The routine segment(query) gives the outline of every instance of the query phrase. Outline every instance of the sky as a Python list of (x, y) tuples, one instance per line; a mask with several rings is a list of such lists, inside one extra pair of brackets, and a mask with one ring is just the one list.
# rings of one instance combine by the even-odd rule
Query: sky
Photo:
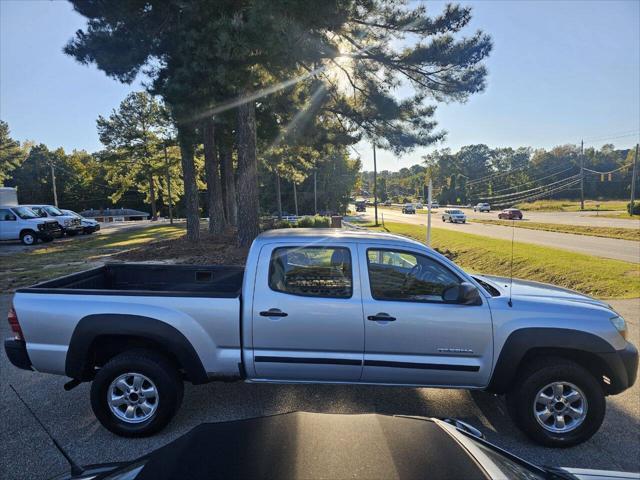
[[(420, 162), (422, 156), (436, 148), (450, 148), (455, 151), (463, 145), (483, 143), (493, 147), (519, 147), (550, 148), (556, 145), (585, 141), (585, 146), (599, 146), (609, 142), (621, 148), (630, 147), (640, 140), (640, 0), (607, 1), (508, 1), (479, 0), (460, 3), (473, 7), (473, 20), (464, 32), (469, 36), (479, 28), (492, 36), (494, 48), (486, 64), (489, 72), (486, 91), (473, 95), (466, 103), (439, 104), (435, 116), (440, 128), (449, 132), (442, 143), (397, 157), (388, 152), (378, 150), (378, 170), (397, 170)], [(130, 91), (142, 88), (141, 78), (132, 85), (120, 84), (92, 66), (81, 65), (62, 53), (63, 47), (76, 30), (84, 27), (83, 17), (75, 13), (68, 2), (60, 0), (0, 0), (0, 119), (9, 122), (12, 138), (44, 143), (51, 148), (82, 149), (92, 152), (101, 149), (95, 123), (98, 115), (108, 115)], [(370, 144), (360, 143), (354, 148), (360, 155), (365, 169), (373, 169), (372, 153)], [(439, 12), (446, 2), (424, 2), (431, 13)]]

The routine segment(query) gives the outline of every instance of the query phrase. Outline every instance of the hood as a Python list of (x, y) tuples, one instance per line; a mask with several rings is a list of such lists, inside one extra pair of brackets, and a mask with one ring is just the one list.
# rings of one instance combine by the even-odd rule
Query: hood
[(557, 470), (568, 473), (579, 480), (617, 480), (636, 479), (640, 478), (640, 474), (636, 473), (615, 471), (571, 468), (564, 468), (564, 467)]
[[(557, 299), (582, 303), (587, 303), (593, 305), (603, 306), (607, 308), (611, 308), (608, 304), (604, 302), (572, 290), (548, 284), (532, 281), (517, 279), (513, 279), (512, 292), (512, 297), (532, 297)], [(510, 278), (485, 275), (476, 275), (480, 278), (496, 286), (504, 296), (509, 294)]]

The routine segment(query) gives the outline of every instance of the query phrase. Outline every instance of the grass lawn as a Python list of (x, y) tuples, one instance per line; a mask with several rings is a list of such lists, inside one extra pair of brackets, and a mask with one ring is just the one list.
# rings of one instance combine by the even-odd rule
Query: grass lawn
[[(580, 211), (580, 200), (538, 200), (533, 202), (525, 202), (516, 205), (516, 208), (529, 211), (560, 211), (571, 212)], [(626, 211), (628, 200), (585, 200), (584, 211)]]
[(471, 223), (479, 223), (509, 226), (513, 225), (518, 228), (523, 228), (535, 230), (539, 230), (601, 237), (622, 239), (640, 241), (640, 229), (634, 228), (623, 228), (594, 226), (557, 224), (537, 222), (500, 220), (478, 219), (474, 218), (468, 221)]
[(157, 240), (177, 238), (184, 234), (185, 225), (154, 225), (144, 228), (135, 228), (115, 233), (102, 232), (89, 238), (77, 237), (63, 242), (55, 241), (45, 246), (33, 248), (24, 252), (12, 253), (0, 256), (0, 262), (3, 266), (0, 270), (0, 291), (4, 292), (11, 291), (18, 287), (27, 286), (37, 282), (90, 268), (108, 259), (109, 256)]
[[(602, 298), (632, 298), (640, 296), (640, 270), (637, 264), (614, 260), (598, 258), (587, 255), (535, 245), (516, 242), (514, 249), (514, 277), (544, 282), (576, 290), (586, 294)], [(510, 271), (511, 243), (512, 242), (444, 229), (432, 228), (432, 246), (464, 268), (471, 272), (508, 276)], [(424, 243), (425, 237), (425, 226), (386, 222), (386, 230), (391, 232), (409, 236)]]

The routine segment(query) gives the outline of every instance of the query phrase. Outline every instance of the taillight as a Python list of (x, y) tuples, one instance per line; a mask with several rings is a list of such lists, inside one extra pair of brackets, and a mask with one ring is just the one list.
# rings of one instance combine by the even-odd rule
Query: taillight
[(8, 313), (8, 322), (12, 332), (15, 334), (15, 338), (19, 340), (24, 340), (23, 332), (19, 323), (17, 315), (15, 310), (13, 306), (11, 306)]

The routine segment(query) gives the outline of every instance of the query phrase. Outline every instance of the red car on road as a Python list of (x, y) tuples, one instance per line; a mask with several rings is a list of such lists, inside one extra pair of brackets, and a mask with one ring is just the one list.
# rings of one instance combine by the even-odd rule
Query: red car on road
[(513, 208), (508, 208), (510, 209), (505, 209), (501, 211), (498, 215), (499, 220), (500, 219), (511, 220), (515, 219), (516, 220), (522, 220), (523, 216), (522, 212), (520, 210)]

